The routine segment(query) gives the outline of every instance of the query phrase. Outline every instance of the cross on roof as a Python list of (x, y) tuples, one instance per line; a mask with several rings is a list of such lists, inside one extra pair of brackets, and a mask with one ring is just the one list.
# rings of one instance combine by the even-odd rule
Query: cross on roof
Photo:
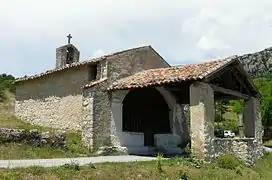
[(72, 37), (70, 33), (67, 37), (68, 39), (68, 43), (69, 45)]

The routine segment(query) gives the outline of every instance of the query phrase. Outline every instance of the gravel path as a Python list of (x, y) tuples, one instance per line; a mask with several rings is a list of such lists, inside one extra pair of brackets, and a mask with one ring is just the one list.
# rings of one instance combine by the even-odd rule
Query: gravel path
[(11, 168), (28, 167), (33, 166), (50, 167), (59, 166), (63, 165), (67, 163), (74, 163), (72, 162), (79, 164), (80, 166), (85, 165), (89, 163), (94, 163), (115, 162), (122, 162), (143, 161), (149, 161), (156, 160), (156, 157), (150, 157), (138, 156), (127, 155), (123, 156), (108, 156), (90, 157), (70, 158), (64, 158), (44, 159), (38, 159), (18, 160), (0, 160), (0, 168)]

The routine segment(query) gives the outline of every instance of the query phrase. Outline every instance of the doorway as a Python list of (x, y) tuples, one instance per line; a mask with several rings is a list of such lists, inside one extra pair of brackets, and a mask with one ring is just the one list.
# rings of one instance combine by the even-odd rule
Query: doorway
[(155, 88), (142, 88), (140, 89), (136, 89), (129, 92), (126, 96), (123, 101), (123, 107), (122, 111), (123, 115), (122, 124), (122, 130), (126, 132), (140, 132), (144, 133), (144, 146), (154, 146), (154, 134), (169, 133), (171, 132), (169, 114), (170, 110), (167, 103), (161, 93)]

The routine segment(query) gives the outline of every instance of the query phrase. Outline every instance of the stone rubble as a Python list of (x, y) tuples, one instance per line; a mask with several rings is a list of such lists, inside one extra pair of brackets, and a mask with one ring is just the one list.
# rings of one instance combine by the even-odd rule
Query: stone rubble
[(123, 155), (128, 155), (128, 149), (126, 147), (110, 146), (102, 146), (104, 147), (100, 147), (96, 153), (96, 155), (110, 155), (114, 154)]
[(66, 135), (65, 131), (56, 131), (55, 133), (43, 132), (39, 132), (38, 130), (34, 129), (27, 131), (29, 130), (22, 129), (18, 129), (0, 128), (0, 142), (3, 143), (7, 143), (12, 142), (28, 144), (28, 145), (35, 146), (39, 147), (48, 146), (56, 148), (65, 149), (66, 147)]

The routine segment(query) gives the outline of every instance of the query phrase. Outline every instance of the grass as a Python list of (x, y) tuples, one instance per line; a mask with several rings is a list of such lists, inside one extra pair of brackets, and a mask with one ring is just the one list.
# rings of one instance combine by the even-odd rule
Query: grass
[[(66, 142), (67, 142), (68, 150), (64, 151), (59, 149), (55, 149), (50, 147), (35, 147), (23, 144), (17, 143), (8, 143), (0, 144), (0, 159), (21, 159), (42, 158), (65, 157), (91, 156), (91, 153), (87, 148), (82, 145), (81, 140), (81, 132), (66, 131), (67, 135)], [(32, 129), (36, 129), (40, 131), (47, 131), (52, 132), (56, 131), (56, 129), (44, 127), (39, 126), (30, 124), (19, 120), (14, 116), (13, 110), (13, 106), (12, 101), (9, 101), (4, 103), (0, 104), (0, 127), (13, 128), (25, 129), (29, 130)]]
[(34, 180), (49, 179), (53, 180), (60, 179), (96, 179), (110, 180), (129, 179), (145, 180), (148, 179), (162, 179), (175, 180), (185, 178), (192, 180), (231, 180), (235, 179), (244, 180), (255, 180), (259, 179), (264, 180), (270, 180), (272, 176), (272, 154), (268, 154), (262, 159), (258, 160), (254, 166), (250, 167), (242, 166), (237, 169), (230, 169), (220, 168), (215, 164), (206, 164), (202, 165), (198, 168), (188, 161), (181, 158), (172, 158), (168, 160), (161, 160), (161, 166), (162, 170), (158, 171), (157, 161), (143, 162), (119, 163), (115, 163), (91, 164), (87, 166), (80, 167), (75, 164), (54, 168), (45, 168), (37, 167), (14, 169), (0, 169), (0, 179), (21, 179)]

